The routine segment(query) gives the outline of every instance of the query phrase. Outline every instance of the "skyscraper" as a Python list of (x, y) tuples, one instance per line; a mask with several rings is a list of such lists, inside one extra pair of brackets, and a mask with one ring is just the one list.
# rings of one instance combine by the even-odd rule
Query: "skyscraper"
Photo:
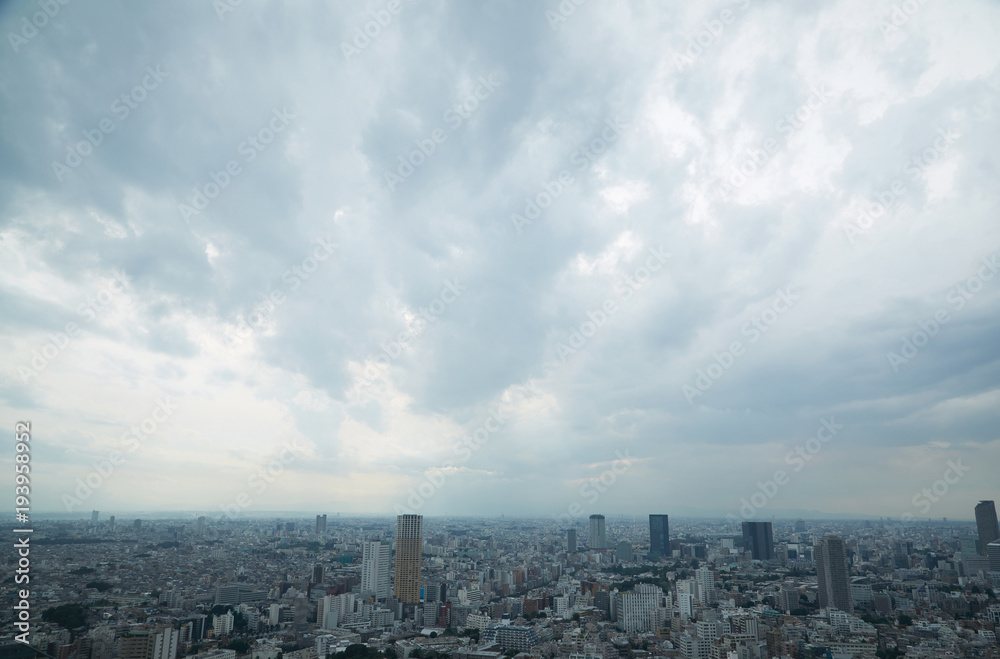
[(623, 540), (618, 542), (616, 551), (618, 560), (622, 562), (631, 562), (633, 559), (633, 547), (630, 541)]
[(323, 514), (324, 515), (316, 515), (315, 529), (315, 533), (318, 534), (326, 533), (327, 515)]
[(381, 541), (365, 541), (362, 546), (362, 560), (361, 589), (362, 593), (373, 592), (377, 600), (385, 600), (389, 595), (389, 567), (391, 551), (389, 544)]
[(206, 520), (206, 516), (200, 516), (197, 520), (197, 536), (203, 536), (205, 527)]
[(814, 547), (814, 557), (817, 571), (818, 589), (818, 603), (821, 608), (833, 608), (850, 613), (853, 609), (850, 591), (846, 552), (844, 540), (838, 536), (832, 535), (826, 535)]
[(603, 549), (607, 548), (605, 533), (605, 516), (598, 514), (594, 514), (589, 517), (590, 525), (588, 547), (591, 549)]
[(420, 578), (422, 546), (422, 515), (406, 514), (397, 516), (396, 549), (394, 583), (394, 596), (404, 604), (415, 604), (419, 602), (420, 596)]
[(95, 510), (92, 511), (91, 520), (91, 525), (97, 525), (99, 518), (99, 511)]
[(654, 559), (663, 556), (669, 557), (671, 554), (669, 542), (669, 530), (668, 515), (664, 514), (649, 514), (650, 541), (650, 557)]
[(975, 514), (979, 538), (980, 551), (985, 555), (987, 546), (994, 541), (1000, 539), (1000, 526), (998, 526), (998, 520), (994, 501), (990, 500), (979, 501), (975, 508)]
[(742, 527), (744, 546), (751, 551), (752, 559), (757, 560), (770, 560), (774, 558), (772, 522), (751, 522), (743, 521)]
[(567, 532), (567, 551), (570, 553), (576, 552), (578, 543), (577, 538), (577, 533), (575, 529), (568, 529)]

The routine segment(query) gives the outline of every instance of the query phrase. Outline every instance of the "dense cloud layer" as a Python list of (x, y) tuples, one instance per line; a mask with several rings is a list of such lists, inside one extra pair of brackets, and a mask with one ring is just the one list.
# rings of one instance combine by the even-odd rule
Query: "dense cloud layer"
[[(4, 7), (0, 150), (0, 349), (8, 367), (0, 384), (4, 418), (33, 420), (36, 509), (397, 512), (403, 507), (429, 514), (741, 513), (741, 497), (767, 501), (753, 515), (825, 513), (970, 517), (975, 500), (995, 497), (1000, 457), (1000, 245), (997, 174), (1000, 8), (988, 2), (879, 4), (842, 2), (819, 9), (752, 1), (667, 7), (636, 3), (448, 3), (411, 0), (302, 7), (218, 0), (212, 3), (63, 5), (43, 21), (30, 1)], [(917, 496), (948, 471), (950, 461), (965, 468), (932, 506)]]

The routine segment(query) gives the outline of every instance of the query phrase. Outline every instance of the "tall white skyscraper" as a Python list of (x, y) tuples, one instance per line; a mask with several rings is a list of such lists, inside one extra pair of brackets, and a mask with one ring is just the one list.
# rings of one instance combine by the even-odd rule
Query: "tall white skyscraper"
[(704, 604), (708, 604), (714, 597), (715, 579), (713, 570), (705, 565), (695, 570), (695, 580), (697, 584), (697, 596), (699, 601)]
[(377, 600), (386, 599), (389, 595), (389, 571), (391, 556), (391, 548), (389, 544), (381, 541), (365, 541), (362, 548), (361, 592), (374, 592)]

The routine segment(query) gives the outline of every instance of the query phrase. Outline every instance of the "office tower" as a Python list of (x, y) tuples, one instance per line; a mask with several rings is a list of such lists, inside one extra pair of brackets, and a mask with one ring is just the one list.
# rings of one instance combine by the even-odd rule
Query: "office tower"
[(748, 522), (744, 521), (742, 524), (743, 538), (745, 548), (751, 551), (752, 560), (770, 560), (774, 558), (772, 522)]
[(324, 580), (324, 569), (321, 564), (317, 564), (313, 566), (312, 575), (312, 583), (318, 584), (322, 584)]
[(578, 546), (577, 533), (575, 529), (568, 529), (566, 533), (567, 533), (567, 550), (570, 554), (576, 552)]
[(979, 545), (979, 535), (964, 535), (959, 537), (960, 547), (960, 551), (963, 555), (963, 557), (969, 557), (984, 554)]
[(649, 514), (650, 543), (650, 550), (649, 554), (651, 558), (655, 559), (661, 556), (670, 557), (669, 532), (668, 515), (664, 514)]
[(327, 523), (327, 514), (321, 515), (316, 515), (315, 534), (321, 534), (326, 533)]
[(818, 603), (821, 608), (835, 608), (849, 613), (853, 611), (849, 581), (849, 574), (844, 540), (838, 536), (826, 534), (814, 548), (814, 556), (817, 570), (818, 592)]
[(197, 536), (203, 536), (205, 527), (206, 520), (206, 516), (200, 516), (197, 520)]
[(796, 520), (794, 529), (796, 533), (803, 533), (807, 531), (806, 524), (804, 520)]
[(993, 541), (1000, 539), (1000, 526), (998, 526), (998, 520), (994, 501), (990, 500), (979, 501), (975, 508), (975, 515), (979, 538), (980, 550), (985, 555), (987, 547)]
[(109, 517), (109, 532), (113, 532), (115, 528), (115, 516), (113, 515)]
[(394, 583), (394, 596), (405, 604), (415, 604), (419, 602), (420, 594), (420, 579), (422, 544), (422, 515), (406, 514), (397, 516), (396, 549)]
[(141, 519), (135, 519), (134, 522), (133, 527), (135, 532), (137, 533), (141, 530), (141, 526), (142, 522)]
[(633, 559), (633, 548), (631, 542), (627, 541), (618, 542), (616, 551), (618, 560), (622, 562), (631, 562)]
[(391, 549), (390, 544), (380, 541), (365, 541), (362, 546), (362, 560), (361, 589), (362, 593), (371, 592), (375, 594), (376, 600), (385, 600), (389, 595), (389, 580)]
[(91, 520), (90, 524), (96, 526), (98, 522), (99, 516), (99, 511), (95, 510), (92, 511)]
[(607, 547), (605, 533), (605, 519), (604, 515), (594, 514), (589, 517), (590, 522), (588, 548), (593, 549), (604, 549)]

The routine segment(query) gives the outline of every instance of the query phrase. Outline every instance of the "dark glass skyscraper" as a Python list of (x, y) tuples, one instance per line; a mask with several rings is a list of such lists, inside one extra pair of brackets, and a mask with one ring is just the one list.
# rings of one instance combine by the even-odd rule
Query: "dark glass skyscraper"
[(651, 558), (657, 558), (661, 556), (670, 556), (668, 515), (664, 514), (649, 514), (650, 541), (650, 550), (649, 554)]
[(994, 501), (989, 500), (985, 500), (978, 503), (975, 508), (975, 515), (980, 543), (979, 544), (980, 550), (982, 554), (986, 555), (988, 544), (999, 539), (1000, 539), (1000, 526), (998, 526), (998, 520)]
[(774, 558), (772, 522), (749, 522), (743, 521), (742, 527), (744, 546), (751, 551), (752, 559), (757, 560), (770, 560)]

